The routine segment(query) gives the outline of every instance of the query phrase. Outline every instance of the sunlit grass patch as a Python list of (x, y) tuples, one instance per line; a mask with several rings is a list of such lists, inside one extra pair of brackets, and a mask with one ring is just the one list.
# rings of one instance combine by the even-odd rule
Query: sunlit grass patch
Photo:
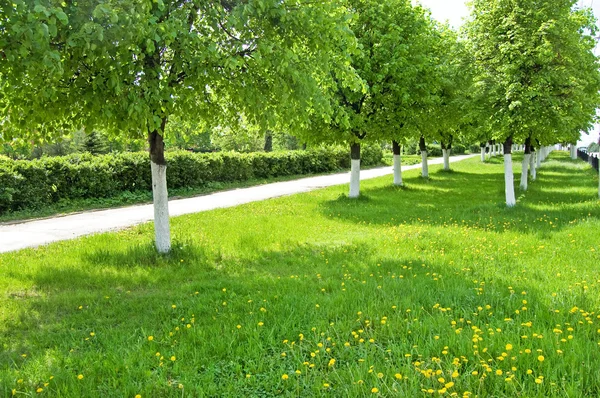
[(597, 180), (589, 165), (569, 161), (566, 155), (553, 154), (514, 210), (504, 208), (502, 164), (474, 159), (452, 165), (454, 173), (439, 173), (440, 166), (431, 167), (432, 180), (423, 181), (418, 170), (405, 173), (405, 189), (393, 188), (389, 177), (363, 182), (364, 199), (348, 200), (344, 186), (173, 219), (174, 251), (168, 256), (157, 255), (152, 247), (152, 226), (145, 225), (115, 234), (106, 234), (0, 256), (0, 390), (3, 395), (22, 394), (57, 396), (281, 396), (465, 396), (597, 396), (600, 392), (600, 276), (598, 235), (600, 231)]

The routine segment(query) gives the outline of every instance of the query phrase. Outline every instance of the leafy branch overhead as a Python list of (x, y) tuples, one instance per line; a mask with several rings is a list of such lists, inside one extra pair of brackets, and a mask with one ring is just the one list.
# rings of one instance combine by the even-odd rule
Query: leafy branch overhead
[(351, 83), (353, 73), (347, 62), (348, 55), (356, 45), (345, 23), (349, 17), (346, 10), (336, 2), (258, 0), (238, 1), (163, 1), (145, 2), (112, 0), (102, 3), (61, 3), (40, 0), (34, 7), (30, 2), (18, 0), (0, 9), (7, 18), (0, 22), (0, 60), (2, 115), (11, 121), (7, 134), (14, 136), (30, 131), (51, 135), (59, 128), (81, 125), (100, 125), (104, 129), (119, 134), (124, 131), (139, 137), (160, 128), (171, 114), (216, 125), (224, 121), (235, 122), (242, 113), (265, 125), (273, 125), (283, 120), (290, 124), (306, 124), (308, 113), (325, 114), (331, 111), (322, 88), (331, 82), (331, 70), (337, 79)]

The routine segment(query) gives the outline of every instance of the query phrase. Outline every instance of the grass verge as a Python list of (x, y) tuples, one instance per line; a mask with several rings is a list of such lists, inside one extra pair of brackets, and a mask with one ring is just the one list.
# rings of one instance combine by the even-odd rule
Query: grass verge
[(554, 153), (513, 209), (504, 208), (503, 171), (500, 157), (481, 164), (476, 158), (454, 164), (452, 173), (433, 166), (428, 181), (418, 177), (419, 170), (404, 173), (405, 188), (394, 188), (389, 177), (362, 182), (363, 196), (357, 200), (348, 200), (344, 186), (173, 219), (174, 251), (166, 257), (154, 253), (151, 223), (118, 233), (104, 234), (0, 256), (0, 395), (145, 397), (164, 396), (394, 396), (461, 395), (506, 397), (596, 396), (600, 394), (600, 276), (598, 234), (600, 230), (597, 178), (588, 165)]

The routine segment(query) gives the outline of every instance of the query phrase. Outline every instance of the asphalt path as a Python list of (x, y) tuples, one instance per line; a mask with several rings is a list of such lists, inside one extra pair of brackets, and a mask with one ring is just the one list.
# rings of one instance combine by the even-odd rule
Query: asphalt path
[[(72, 239), (86, 235), (119, 230), (153, 220), (153, 204), (146, 204), (105, 210), (91, 211), (24, 222), (0, 225), (0, 253), (40, 246), (59, 241)], [(349, 183), (349, 172), (305, 178), (213, 193), (206, 195), (169, 201), (169, 213), (171, 217), (217, 209), (231, 207), (247, 203), (316, 190), (322, 188)], [(361, 180), (365, 180), (393, 174), (393, 167), (383, 167), (360, 171)], [(457, 162), (477, 155), (451, 156), (451, 162)], [(443, 158), (429, 159), (429, 165), (443, 164)], [(403, 171), (421, 168), (420, 164), (402, 167)]]

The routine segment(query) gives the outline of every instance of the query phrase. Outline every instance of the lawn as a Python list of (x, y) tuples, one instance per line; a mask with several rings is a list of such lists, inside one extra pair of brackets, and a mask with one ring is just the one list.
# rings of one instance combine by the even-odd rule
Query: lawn
[(363, 182), (361, 199), (349, 200), (344, 186), (173, 219), (174, 250), (170, 256), (157, 256), (152, 245), (152, 225), (143, 225), (118, 233), (104, 234), (0, 256), (0, 395), (70, 397), (140, 397), (397, 396), (589, 397), (600, 395), (600, 211), (597, 176), (586, 163), (569, 160), (566, 154), (554, 153), (543, 165), (527, 193), (519, 194), (517, 208), (505, 209), (501, 156), (483, 164), (476, 158), (453, 164), (451, 173), (432, 165), (429, 180), (420, 179), (418, 169), (404, 173), (405, 188), (392, 187), (392, 176)]

